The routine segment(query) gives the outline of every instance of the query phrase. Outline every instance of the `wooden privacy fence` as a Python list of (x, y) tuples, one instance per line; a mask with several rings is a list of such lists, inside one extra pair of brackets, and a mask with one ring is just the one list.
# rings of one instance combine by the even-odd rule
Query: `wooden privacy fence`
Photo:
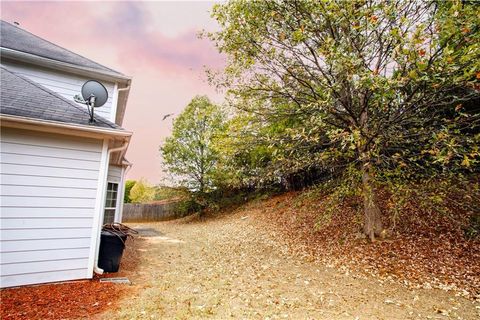
[(124, 204), (122, 222), (162, 221), (167, 220), (178, 218), (184, 215), (179, 208), (180, 202), (171, 202), (169, 203), (163, 203), (141, 204)]

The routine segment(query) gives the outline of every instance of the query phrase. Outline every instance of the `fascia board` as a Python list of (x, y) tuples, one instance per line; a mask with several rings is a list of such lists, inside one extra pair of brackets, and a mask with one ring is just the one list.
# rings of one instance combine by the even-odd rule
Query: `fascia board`
[(133, 133), (129, 131), (95, 127), (84, 125), (79, 125), (46, 120), (42, 120), (16, 116), (2, 114), (0, 117), (0, 127), (8, 127), (29, 130), (46, 132), (87, 137), (100, 138), (125, 138), (130, 139)]

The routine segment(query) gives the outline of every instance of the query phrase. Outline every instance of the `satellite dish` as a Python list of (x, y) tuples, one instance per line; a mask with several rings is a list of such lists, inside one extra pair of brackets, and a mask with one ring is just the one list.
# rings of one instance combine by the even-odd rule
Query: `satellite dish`
[(83, 84), (81, 91), (82, 97), (80, 95), (76, 95), (73, 97), (74, 101), (78, 103), (85, 104), (87, 107), (88, 112), (90, 116), (90, 123), (96, 122), (94, 115), (94, 108), (100, 107), (105, 104), (108, 99), (108, 93), (106, 89), (100, 82), (93, 80), (89, 80)]
[(93, 80), (89, 80), (83, 84), (81, 91), (84, 100), (90, 102), (91, 107), (101, 107), (106, 103), (108, 98), (108, 94), (107, 90), (104, 85), (97, 81)]

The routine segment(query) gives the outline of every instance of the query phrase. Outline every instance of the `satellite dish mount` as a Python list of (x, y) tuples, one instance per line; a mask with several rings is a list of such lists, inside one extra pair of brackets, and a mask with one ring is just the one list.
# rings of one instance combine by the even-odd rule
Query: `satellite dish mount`
[(95, 123), (94, 113), (94, 109), (100, 107), (104, 105), (108, 99), (108, 93), (106, 89), (100, 82), (93, 80), (89, 80), (83, 84), (81, 91), (82, 96), (78, 95), (74, 96), (74, 100), (79, 103), (86, 104), (88, 112), (90, 116), (89, 123)]

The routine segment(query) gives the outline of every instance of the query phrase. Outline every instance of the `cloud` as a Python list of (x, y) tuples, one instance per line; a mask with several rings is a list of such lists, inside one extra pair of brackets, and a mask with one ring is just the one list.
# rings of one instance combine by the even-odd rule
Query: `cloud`
[[(217, 69), (223, 67), (224, 59), (216, 50), (213, 44), (206, 39), (200, 39), (196, 36), (199, 31), (192, 28), (185, 30), (173, 37), (167, 35), (160, 29), (152, 29), (151, 25), (155, 25), (154, 17), (142, 3), (121, 3), (109, 14), (111, 18), (98, 20), (96, 24), (96, 28), (103, 31), (104, 35), (117, 41), (120, 45), (118, 54), (122, 64), (137, 69), (147, 65), (152, 68), (156, 68), (164, 72), (186, 72), (191, 69), (199, 70), (206, 66)], [(179, 20), (179, 24), (186, 23)]]
[[(201, 28), (189, 26), (188, 21), (179, 20), (175, 23), (169, 18), (170, 28), (176, 30), (175, 37), (159, 27), (165, 28), (164, 23), (158, 23), (163, 17), (157, 13), (162, 11), (163, 6), (168, 7), (167, 13), (174, 12), (170, 3), (114, 2), (47, 2), (43, 3), (35, 2), (7, 2), (2, 4), (2, 17), (6, 15), (7, 21), (11, 22), (19, 20), (23, 28), (41, 36), (49, 35), (49, 39), (56, 43), (69, 48), (88, 57), (97, 55), (95, 51), (107, 50), (109, 53), (107, 66), (112, 67), (125, 66), (129, 69), (137, 70), (146, 66), (170, 73), (187, 72), (192, 69), (201, 70), (205, 66), (216, 69), (223, 68), (225, 59), (217, 51), (212, 43), (206, 39), (198, 39), (197, 34)], [(202, 5), (204, 9), (208, 8), (205, 3), (194, 3), (189, 5), (193, 11), (198, 5)], [(208, 19), (208, 12), (204, 11), (197, 14), (203, 13), (204, 19)], [(182, 15), (192, 16), (188, 11)], [(112, 66), (112, 60), (116, 65)]]

